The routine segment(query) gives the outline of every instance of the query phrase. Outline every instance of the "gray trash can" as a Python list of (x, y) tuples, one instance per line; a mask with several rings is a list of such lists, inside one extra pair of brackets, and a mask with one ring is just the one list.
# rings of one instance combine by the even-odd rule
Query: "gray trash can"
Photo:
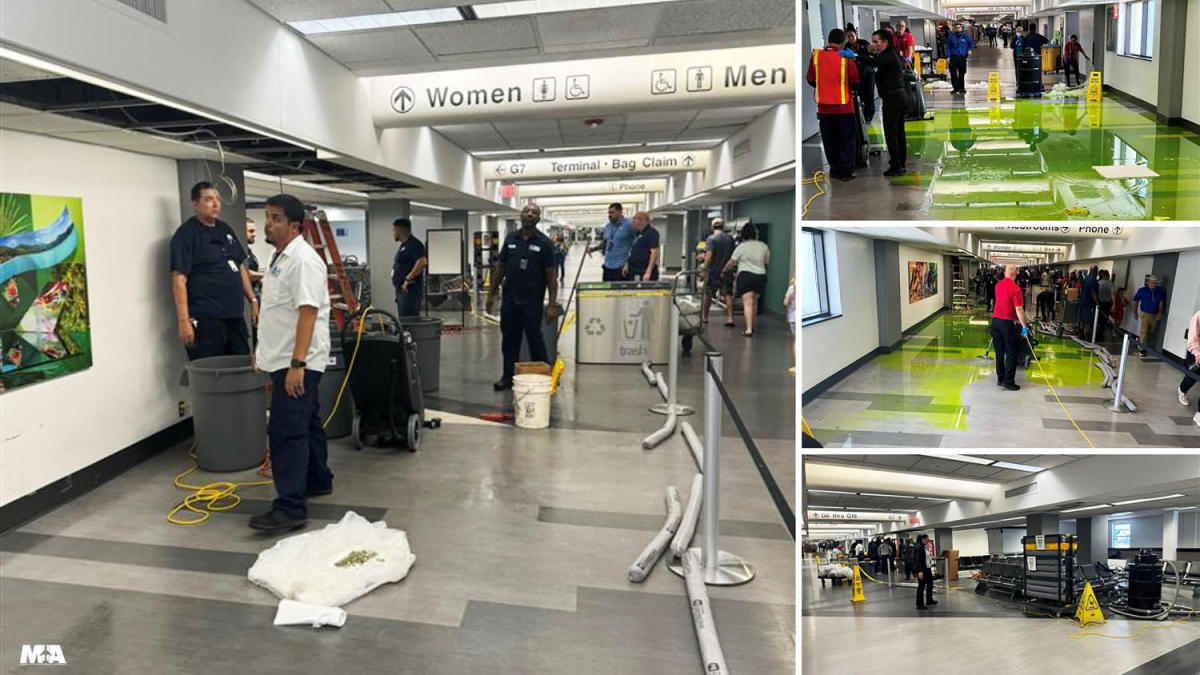
[(418, 317), (399, 317), (399, 322), (404, 330), (408, 331), (412, 336), (416, 347), (418, 364), (423, 392), (431, 392), (439, 389), (440, 372), (440, 339), (443, 327), (443, 320), (435, 317), (416, 316)]
[[(331, 413), (339, 391), (345, 378), (348, 358), (344, 356), (339, 342), (334, 342), (331, 346), (329, 362), (319, 384), (320, 415), (323, 422)], [(349, 385), (347, 385), (336, 412), (325, 428), (326, 437), (331, 439), (344, 437), (350, 435), (352, 431), (354, 412), (353, 401)]]
[(197, 464), (201, 470), (216, 472), (233, 472), (252, 468), (261, 464), (267, 445), (267, 402), (266, 386), (269, 381), (269, 375), (253, 371), (250, 355), (209, 357), (192, 361), (186, 365), (191, 389)]
[[(547, 363), (553, 365), (557, 359), (558, 335), (558, 326), (564, 319), (563, 306), (558, 304), (558, 316), (553, 319), (547, 319), (543, 316), (542, 333), (547, 352)], [(526, 362), (531, 360), (528, 342), (522, 337), (519, 361)]]

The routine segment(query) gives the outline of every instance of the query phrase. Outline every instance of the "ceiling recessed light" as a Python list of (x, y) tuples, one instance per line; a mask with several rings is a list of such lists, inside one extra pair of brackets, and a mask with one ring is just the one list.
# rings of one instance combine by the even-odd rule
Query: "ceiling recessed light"
[(1114, 505), (1108, 504), (1100, 504), (1098, 505), (1088, 506), (1069, 509), (1063, 510), (1059, 513), (1071, 513), (1081, 511), (1097, 509), (1102, 508), (1108, 508)]
[(991, 465), (995, 460), (976, 457), (967, 455), (951, 454), (943, 454), (921, 453), (924, 456), (939, 459), (947, 459), (967, 463), (986, 465)]
[(857, 493), (861, 496), (883, 497), (898, 498), (915, 498), (914, 496), (908, 495), (882, 494), (880, 493)]
[(1033, 466), (1001, 461), (996, 461), (992, 466), (997, 468), (1001, 468), (1014, 470), (1034, 473), (1046, 470), (1044, 467)]
[(1181, 497), (1185, 497), (1187, 495), (1180, 493), (1175, 494), (1145, 498), (1113, 502), (1112, 505), (1115, 506), (1161, 500)]
[(851, 492), (831, 490), (809, 489), (809, 492), (825, 493), (830, 494), (854, 495), (857, 493)]

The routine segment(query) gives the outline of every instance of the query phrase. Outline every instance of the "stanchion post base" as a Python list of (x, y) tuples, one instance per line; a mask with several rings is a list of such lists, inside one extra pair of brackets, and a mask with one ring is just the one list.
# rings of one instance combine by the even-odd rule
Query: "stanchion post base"
[[(671, 410), (671, 404), (663, 403), (650, 406), (649, 410), (654, 413), (664, 415), (670, 414)], [(676, 404), (674, 407), (674, 411), (677, 416), (685, 416), (694, 414), (695, 410), (688, 406)]]
[[(752, 580), (756, 573), (753, 567), (747, 561), (736, 555), (723, 550), (718, 552), (718, 564), (714, 567), (703, 567), (702, 572), (706, 585), (719, 586), (730, 586), (743, 584)], [(677, 559), (671, 561), (667, 566), (670, 571), (681, 577), (684, 576), (681, 562)]]
[(1126, 413), (1130, 412), (1125, 406), (1124, 404), (1119, 401), (1114, 399), (1113, 401), (1108, 402), (1105, 406), (1106, 409), (1112, 412), (1122, 413)]

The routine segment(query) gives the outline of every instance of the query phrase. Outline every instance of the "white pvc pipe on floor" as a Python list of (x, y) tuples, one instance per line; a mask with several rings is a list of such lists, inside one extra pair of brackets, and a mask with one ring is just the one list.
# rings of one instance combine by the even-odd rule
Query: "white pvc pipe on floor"
[(699, 553), (697, 549), (688, 549), (681, 558), (688, 598), (703, 664), (702, 672), (706, 675), (728, 675), (729, 671), (721, 648), (709, 599), (703, 577)]
[(670, 399), (670, 392), (667, 383), (661, 373), (655, 373), (655, 384), (661, 397), (667, 403)]
[(686, 552), (694, 535), (699, 516), (702, 501), (703, 481), (703, 476), (698, 472), (693, 479), (688, 502), (679, 528), (671, 544), (671, 549), (674, 556), (682, 558)]
[(677, 416), (673, 408), (669, 412), (666, 420), (663, 426), (642, 440), (642, 447), (647, 450), (652, 449), (663, 441), (672, 436), (675, 430), (677, 422)]
[(667, 488), (666, 499), (668, 514), (663, 527), (635, 560), (629, 569), (628, 574), (630, 581), (637, 583), (643, 581), (657, 562), (669, 544), (680, 524), (682, 515), (678, 490), (673, 485)]
[(703, 445), (698, 435), (690, 423), (684, 420), (681, 424), (682, 434), (693, 456), (698, 471), (703, 472), (704, 465), (703, 458)]
[(647, 380), (650, 386), (656, 386), (657, 376), (652, 370), (650, 361), (644, 361), (641, 365), (641, 370), (644, 376)]

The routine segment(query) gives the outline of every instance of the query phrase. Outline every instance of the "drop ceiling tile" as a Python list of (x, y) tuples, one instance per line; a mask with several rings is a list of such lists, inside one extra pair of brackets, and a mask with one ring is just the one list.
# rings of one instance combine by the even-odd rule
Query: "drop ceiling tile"
[(709, 120), (736, 121), (745, 124), (770, 110), (772, 106), (766, 105), (759, 106), (742, 106), (722, 108), (702, 108), (697, 116), (697, 120)]
[(1002, 455), (991, 454), (987, 455), (980, 455), (980, 457), (1000, 461), (1005, 461), (1024, 464), (1030, 464), (1031, 460), (1039, 456), (1035, 454), (1019, 455), (1012, 455), (1006, 454)]
[(497, 121), (493, 123), (496, 129), (505, 136), (514, 135), (528, 135), (552, 133), (558, 134), (558, 126), (554, 119), (535, 119), (531, 120), (509, 120)]
[(310, 36), (310, 41), (335, 59), (347, 65), (354, 63), (362, 65), (367, 62), (388, 61), (397, 61), (413, 63), (430, 63), (434, 61), (433, 57), (415, 37), (409, 27), (378, 30)]
[(413, 28), (422, 41), (437, 56), (464, 54), (477, 54), (483, 52), (511, 52), (515, 50), (534, 48), (538, 46), (537, 40), (530, 17), (515, 18), (442, 24)]
[(915, 457), (911, 455), (868, 455), (863, 458), (862, 463), (868, 465), (905, 468), (906, 469), (912, 467), (915, 462)]
[(40, 113), (0, 118), (0, 127), (10, 129), (51, 135), (68, 132), (111, 131), (113, 127), (55, 114)]
[[(1043, 467), (1048, 469), (1057, 467), (1077, 460), (1077, 458), (1071, 456), (1049, 454), (1030, 457), (1025, 461), (1016, 462), (1030, 465)], [(1006, 460), (1009, 461), (1018, 461), (1016, 460)]]
[(650, 110), (648, 111), (631, 112), (626, 114), (626, 120), (628, 124), (661, 123), (675, 122), (679, 121), (688, 122), (697, 115), (695, 110)]
[(49, 79), (61, 78), (61, 75), (33, 67), (13, 60), (0, 58), (0, 82), (10, 82)]
[(919, 456), (916, 462), (911, 465), (911, 470), (927, 473), (942, 475), (951, 475), (962, 469), (967, 463), (949, 459)]
[(536, 21), (542, 44), (547, 47), (565, 46), (574, 49), (584, 49), (598, 47), (606, 48), (648, 44), (654, 33), (663, 12), (662, 6), (632, 6), (556, 13), (537, 16)]
[(704, 127), (696, 128), (690, 127), (682, 132), (679, 136), (679, 140), (721, 139), (728, 137), (741, 131), (745, 128), (744, 125), (734, 126)]
[(24, 115), (39, 114), (37, 110), (4, 102), (0, 102), (0, 119), (16, 116)]
[(490, 123), (479, 123), (475, 124), (433, 125), (434, 130), (444, 134), (494, 134), (495, 130)]
[(988, 466), (966, 463), (962, 463), (962, 466), (952, 475), (966, 478), (993, 479), (1004, 471)]
[(382, 0), (250, 0), (269, 14), (283, 22), (304, 20), (355, 16), (390, 12), (394, 9)]
[(765, 29), (775, 26), (794, 25), (795, 17), (795, 0), (740, 0), (736, 3), (725, 0), (703, 0), (698, 2), (674, 3), (665, 6), (659, 34), (667, 36), (692, 35), (746, 30)]

